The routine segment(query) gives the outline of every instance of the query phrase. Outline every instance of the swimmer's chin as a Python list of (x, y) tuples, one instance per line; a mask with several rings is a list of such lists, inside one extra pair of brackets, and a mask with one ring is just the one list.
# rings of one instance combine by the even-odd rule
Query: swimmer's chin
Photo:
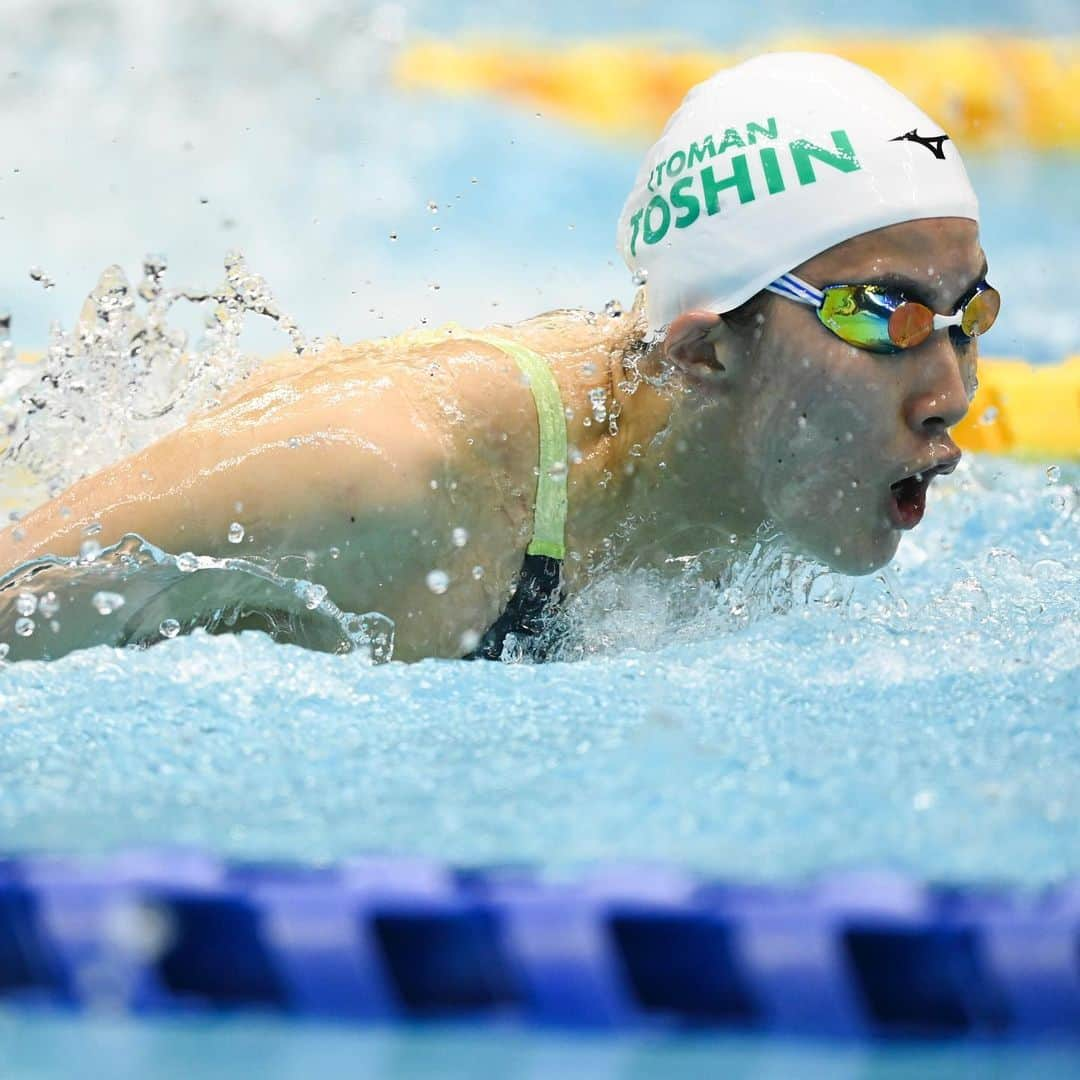
[(902, 535), (899, 530), (890, 529), (872, 537), (810, 543), (799, 545), (801, 553), (823, 563), (833, 572), (851, 576), (866, 576), (886, 566), (895, 556)]

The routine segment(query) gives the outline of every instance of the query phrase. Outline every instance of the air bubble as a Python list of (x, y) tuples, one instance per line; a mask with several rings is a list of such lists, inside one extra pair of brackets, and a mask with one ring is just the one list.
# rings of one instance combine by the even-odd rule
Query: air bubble
[(463, 651), (467, 653), (471, 653), (476, 648), (480, 641), (481, 637), (480, 633), (473, 629), (468, 629), (461, 634), (460, 641), (460, 646)]
[(632, 273), (632, 281), (635, 286), (641, 286), (647, 283), (648, 277), (648, 272), (644, 267), (640, 267)]
[(615, 318), (620, 317), (623, 313), (622, 305), (618, 300), (612, 299), (607, 302), (604, 306), (604, 312), (608, 317)]
[(192, 552), (185, 552), (176, 557), (175, 563), (178, 570), (185, 573), (195, 571), (198, 566), (198, 559)]
[(429, 200), (427, 203), (427, 208), (430, 213), (434, 214), (438, 212), (438, 204), (433, 200)]
[(22, 637), (29, 637), (34, 633), (35, 625), (34, 620), (28, 617), (20, 617), (15, 621), (14, 626), (15, 633)]
[(121, 594), (108, 591), (99, 591), (93, 594), (91, 601), (92, 605), (100, 615), (106, 616), (113, 613), (125, 604), (125, 599)]
[(166, 618), (159, 624), (159, 632), (163, 638), (170, 639), (177, 637), (180, 632), (180, 624), (175, 618)]
[(245, 534), (245, 530), (243, 525), (237, 522), (232, 522), (229, 527), (227, 537), (228, 541), (233, 544), (239, 544), (244, 538)]
[(458, 526), (453, 529), (451, 535), (453, 545), (458, 548), (462, 548), (467, 544), (469, 536), (468, 531), (463, 527)]
[(339, 559), (341, 553), (339, 548), (335, 547), (330, 547), (328, 551), (329, 557), (333, 560)]
[(1046, 468), (1047, 483), (1052, 484), (1056, 484), (1060, 478), (1060, 468), (1056, 465), (1051, 465)]
[(436, 569), (429, 572), (426, 576), (426, 584), (430, 591), (437, 595), (442, 595), (447, 591), (449, 584), (449, 577), (445, 571)]
[(923, 812), (931, 808), (936, 800), (934, 792), (927, 790), (923, 790), (916, 793), (912, 801), (913, 809), (918, 812)]
[(38, 605), (38, 600), (35, 594), (28, 592), (22, 592), (16, 597), (15, 607), (17, 614), (24, 616), (30, 616), (34, 614)]
[(479, 580), (483, 578), (485, 572), (483, 566), (479, 565), (476, 565), (472, 567), (471, 575), (474, 580)]
[(305, 605), (310, 610), (315, 610), (325, 599), (327, 595), (327, 590), (325, 586), (315, 583), (308, 583), (304, 589), (302, 595)]
[(60, 605), (60, 601), (55, 592), (49, 590), (39, 598), (38, 605), (38, 609), (41, 615), (50, 619), (58, 613)]
[(79, 557), (81, 562), (88, 563), (93, 561), (102, 553), (102, 545), (93, 539), (86, 539), (80, 546), (80, 552)]
[(994, 406), (990, 406), (980, 415), (979, 422), (982, 425), (989, 425), (994, 424), (997, 420), (999, 413), (998, 409)]

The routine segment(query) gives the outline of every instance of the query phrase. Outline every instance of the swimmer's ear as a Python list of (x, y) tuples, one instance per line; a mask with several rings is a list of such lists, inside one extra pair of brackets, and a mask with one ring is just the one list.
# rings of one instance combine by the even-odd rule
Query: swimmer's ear
[(663, 345), (665, 358), (693, 379), (714, 384), (725, 380), (728, 374), (731, 331), (720, 314), (696, 310), (683, 313), (673, 320), (668, 329)]

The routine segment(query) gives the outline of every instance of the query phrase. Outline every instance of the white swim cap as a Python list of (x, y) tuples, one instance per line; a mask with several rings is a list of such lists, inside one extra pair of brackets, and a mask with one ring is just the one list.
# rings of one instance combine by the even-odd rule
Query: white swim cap
[(721, 313), (734, 309), (784, 273), (839, 242), (877, 228), (920, 218), (952, 216), (978, 220), (978, 203), (959, 154), (940, 127), (893, 87), (866, 69), (830, 54), (768, 53), (722, 71), (691, 89), (646, 157), (619, 219), (617, 244), (637, 280), (647, 277), (646, 303), (650, 330), (662, 329), (683, 311), (700, 308)]

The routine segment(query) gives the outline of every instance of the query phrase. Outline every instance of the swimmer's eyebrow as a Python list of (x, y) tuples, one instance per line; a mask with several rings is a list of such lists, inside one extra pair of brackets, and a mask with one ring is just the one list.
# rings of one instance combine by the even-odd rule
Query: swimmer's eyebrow
[[(885, 273), (866, 278), (864, 283), (896, 288), (902, 291), (911, 299), (922, 303), (936, 311), (933, 298), (928, 292), (925, 284), (899, 273)], [(962, 299), (970, 293), (988, 274), (988, 262), (984, 254), (980, 270), (961, 291), (944, 314), (953, 314)]]

